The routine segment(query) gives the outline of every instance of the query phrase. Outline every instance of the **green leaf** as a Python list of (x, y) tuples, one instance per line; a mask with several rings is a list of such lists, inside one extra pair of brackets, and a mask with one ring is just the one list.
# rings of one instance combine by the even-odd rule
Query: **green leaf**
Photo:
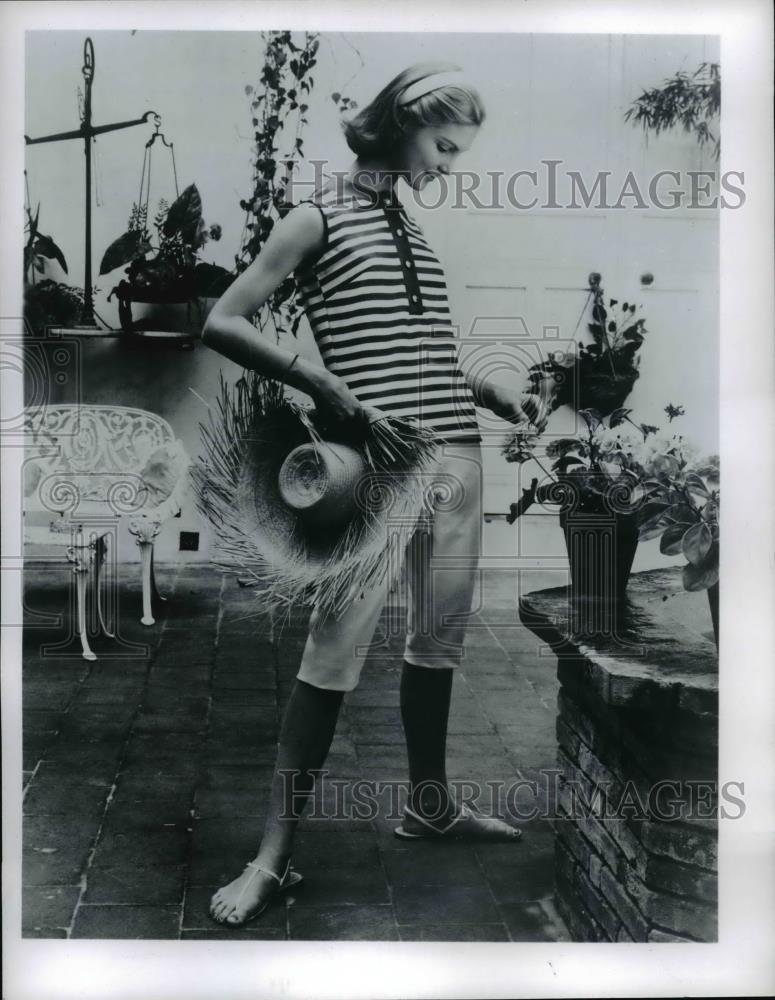
[(701, 477), (695, 473), (687, 473), (685, 480), (686, 486), (692, 493), (703, 497), (708, 498), (710, 494)]
[(64, 256), (61, 250), (56, 244), (51, 237), (40, 234), (38, 234), (34, 246), (34, 253), (50, 259), (55, 259), (60, 265), (66, 274), (68, 270)]
[(660, 544), (660, 553), (667, 555), (676, 555), (682, 552), (682, 548), (683, 538), (686, 533), (689, 526), (683, 523), (669, 525), (662, 536)]
[(695, 592), (707, 589), (717, 583), (719, 579), (718, 543), (714, 541), (705, 559), (698, 565), (688, 562), (683, 571), (683, 584), (686, 591)]
[(588, 330), (594, 339), (596, 344), (600, 344), (604, 337), (604, 327), (599, 323), (589, 323), (587, 326)]
[(680, 471), (680, 464), (672, 455), (663, 454), (656, 456), (652, 463), (652, 468), (656, 474), (671, 477), (677, 476)]
[(682, 550), (689, 562), (695, 565), (701, 564), (707, 556), (712, 545), (713, 539), (710, 529), (704, 522), (699, 522), (688, 529), (683, 537)]
[(33, 234), (37, 235), (38, 227), (38, 223), (40, 211), (40, 203), (38, 203), (35, 214), (34, 218), (30, 218), (30, 227)]
[(586, 423), (590, 431), (593, 432), (602, 425), (602, 417), (599, 411), (590, 408), (579, 410), (578, 413)]
[(718, 456), (714, 455), (707, 457), (703, 462), (695, 466), (695, 471), (698, 475), (707, 479), (714, 485), (719, 483), (719, 463)]
[(663, 519), (659, 513), (650, 518), (641, 525), (639, 529), (639, 540), (643, 541), (652, 539), (662, 534), (669, 525)]
[(150, 244), (147, 240), (143, 231), (139, 230), (130, 230), (113, 242), (104, 253), (100, 266), (99, 275), (105, 275), (116, 268), (128, 263), (138, 257), (142, 256), (150, 250)]
[(698, 513), (685, 503), (674, 503), (669, 507), (665, 513), (665, 517), (669, 520), (675, 523), (682, 523), (688, 526), (697, 522), (699, 518)]
[(554, 468), (564, 473), (570, 465), (583, 465), (585, 464), (582, 459), (571, 455), (565, 455), (559, 459), (554, 465)]
[(559, 438), (552, 441), (547, 445), (546, 452), (547, 457), (552, 458), (562, 457), (570, 452), (577, 452), (586, 453), (583, 445), (577, 438)]
[(197, 235), (201, 218), (202, 208), (201, 198), (195, 184), (190, 184), (181, 194), (170, 207), (162, 227), (163, 236), (170, 237), (178, 233), (189, 243), (193, 243)]
[(614, 410), (610, 415), (608, 419), (608, 423), (609, 427), (613, 428), (621, 424), (632, 411), (630, 408), (621, 407)]

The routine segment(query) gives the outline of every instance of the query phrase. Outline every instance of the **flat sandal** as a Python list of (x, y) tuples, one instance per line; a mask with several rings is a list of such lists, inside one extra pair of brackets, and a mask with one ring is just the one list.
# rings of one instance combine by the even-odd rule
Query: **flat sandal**
[[(283, 876), (279, 876), (273, 871), (257, 862), (249, 862), (245, 865), (245, 869), (251, 869), (254, 873), (262, 872), (272, 877), (277, 883), (276, 887), (258, 908), (247, 914), (244, 918), (237, 921), (226, 919), (220, 920), (211, 916), (219, 925), (237, 928), (241, 927), (259, 917), (279, 894), (300, 883), (304, 879), (301, 874), (291, 868), (291, 862), (289, 859)], [(238, 907), (244, 893), (252, 883), (252, 876), (241, 889), (234, 906), (235, 911)]]

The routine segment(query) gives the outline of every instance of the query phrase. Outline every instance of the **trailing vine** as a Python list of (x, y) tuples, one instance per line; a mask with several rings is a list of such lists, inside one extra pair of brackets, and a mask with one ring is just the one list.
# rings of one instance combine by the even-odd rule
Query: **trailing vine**
[[(244, 271), (260, 252), (277, 222), (291, 209), (292, 204), (286, 200), (286, 193), (299, 160), (304, 156), (304, 128), (308, 123), (309, 99), (315, 84), (312, 72), (317, 62), (319, 38), (317, 33), (304, 33), (303, 40), (295, 39), (291, 31), (261, 32), (265, 47), (264, 62), (258, 86), (247, 85), (244, 91), (250, 102), (251, 121), (254, 131), (254, 151), (251, 196), (240, 201), (240, 207), (246, 212), (241, 246), (235, 257), (236, 273)], [(295, 336), (303, 314), (296, 300), (296, 281), (290, 274), (276, 289), (254, 321), (262, 332), (270, 323), (277, 337), (288, 330)], [(331, 95), (341, 110), (355, 107), (355, 103), (337, 93)]]

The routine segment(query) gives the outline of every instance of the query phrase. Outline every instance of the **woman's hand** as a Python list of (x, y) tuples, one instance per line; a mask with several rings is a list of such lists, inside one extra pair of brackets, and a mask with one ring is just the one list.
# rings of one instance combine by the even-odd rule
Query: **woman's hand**
[(489, 380), (482, 389), (482, 402), (498, 416), (512, 423), (531, 423), (538, 433), (542, 433), (552, 411), (556, 387), (553, 376), (547, 375), (538, 382), (536, 391), (528, 393)]
[(324, 431), (342, 434), (349, 437), (362, 438), (365, 434), (370, 417), (369, 413), (341, 378), (326, 370), (322, 370), (309, 391), (315, 403), (318, 424)]

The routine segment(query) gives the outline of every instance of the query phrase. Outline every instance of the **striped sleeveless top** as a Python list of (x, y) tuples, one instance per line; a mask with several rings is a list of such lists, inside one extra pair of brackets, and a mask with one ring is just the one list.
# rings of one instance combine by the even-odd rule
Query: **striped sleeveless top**
[(451, 323), (444, 272), (415, 220), (410, 217), (392, 190), (376, 192), (347, 189), (330, 177), (321, 189), (306, 201), (317, 206), (325, 223), (325, 247), (314, 260), (304, 260), (294, 273), (300, 304), (305, 312), (326, 368), (341, 378), (362, 403), (395, 415), (413, 418), (446, 441), (481, 441), (473, 396), (460, 369), (454, 328)]

